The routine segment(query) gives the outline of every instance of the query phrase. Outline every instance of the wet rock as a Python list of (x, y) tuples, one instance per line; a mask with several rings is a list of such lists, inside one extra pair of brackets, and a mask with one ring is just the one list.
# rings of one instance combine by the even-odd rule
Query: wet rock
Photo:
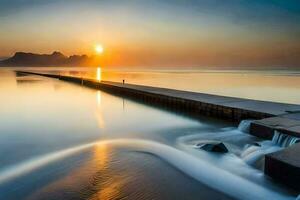
[(252, 146), (256, 146), (260, 147), (262, 145), (260, 143), (256, 142), (252, 144), (254, 145)]
[(224, 144), (224, 143), (216, 141), (209, 141), (211, 142), (201, 143), (196, 144), (196, 148), (198, 148), (206, 151), (213, 152), (223, 153), (227, 153), (228, 151), (227, 147)]

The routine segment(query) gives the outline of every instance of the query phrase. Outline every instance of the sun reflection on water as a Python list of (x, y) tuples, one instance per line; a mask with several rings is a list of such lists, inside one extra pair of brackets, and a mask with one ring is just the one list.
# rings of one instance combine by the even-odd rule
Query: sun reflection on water
[(97, 91), (97, 98), (96, 96), (97, 100), (97, 106), (99, 107), (101, 104), (101, 92), (99, 91)]
[(102, 97), (101, 92), (102, 91), (97, 91), (96, 96), (96, 102), (97, 106), (95, 110), (95, 114), (98, 124), (98, 125), (102, 130), (105, 126), (105, 121), (103, 116), (103, 112), (101, 108)]
[(108, 145), (103, 143), (101, 144), (95, 145), (94, 151), (94, 155), (96, 163), (97, 166), (101, 169), (106, 169), (108, 164), (110, 160), (110, 150)]
[(122, 195), (122, 187), (124, 186), (125, 180), (112, 170), (111, 170), (110, 166), (111, 158), (111, 150), (109, 146), (105, 144), (100, 144), (95, 146), (94, 151), (94, 158), (95, 156), (96, 165), (100, 171), (103, 177), (110, 177), (104, 181), (102, 181), (96, 182), (99, 184), (98, 187), (98, 191), (93, 194), (89, 199), (90, 200), (111, 199), (120, 199)]
[(97, 81), (99, 81), (99, 83), (102, 79), (102, 72), (101, 67), (98, 67), (97, 70)]

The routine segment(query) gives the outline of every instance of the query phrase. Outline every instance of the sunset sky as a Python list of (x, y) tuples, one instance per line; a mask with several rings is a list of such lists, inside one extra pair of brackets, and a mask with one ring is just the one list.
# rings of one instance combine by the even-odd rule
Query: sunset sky
[(50, 1), (32, 0), (0, 0), (0, 57), (6, 57), (11, 56), (17, 51), (40, 53), (51, 53), (55, 51), (60, 51), (67, 55), (78, 54), (84, 54), (91, 55), (95, 54), (94, 48), (96, 44), (102, 44), (105, 50), (101, 57), (104, 64), (108, 66), (172, 66), (177, 67), (191, 66), (200, 67), (204, 66), (247, 67), (300, 67), (300, 0), (294, 0), (97, 0), (87, 0), (83, 1), (71, 0), (54, 0)]

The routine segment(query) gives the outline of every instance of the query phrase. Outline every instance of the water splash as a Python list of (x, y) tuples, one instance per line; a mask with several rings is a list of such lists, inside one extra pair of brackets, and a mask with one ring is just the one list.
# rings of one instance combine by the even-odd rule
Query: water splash
[(247, 164), (255, 167), (261, 169), (263, 169), (264, 165), (264, 156), (267, 154), (275, 152), (281, 150), (282, 148), (276, 145), (275, 145), (270, 141), (264, 141), (260, 143), (260, 146), (254, 145), (246, 145), (243, 151), (240, 156)]
[(300, 142), (300, 138), (285, 134), (282, 133), (276, 130), (275, 130), (272, 140), (272, 142), (276, 145), (283, 147), (288, 147), (299, 142)]
[(85, 149), (93, 147), (94, 145), (109, 144), (129, 148), (135, 151), (150, 153), (159, 157), (187, 175), (210, 187), (237, 199), (243, 199), (247, 200), (258, 199), (294, 199), (296, 198), (282, 192), (281, 193), (279, 188), (275, 190), (271, 190), (248, 180), (217, 167), (214, 165), (204, 160), (199, 159), (192, 155), (170, 146), (156, 142), (134, 139), (115, 139), (113, 140), (108, 140), (86, 144), (60, 151), (55, 152), (38, 158), (33, 159), (10, 168), (8, 171), (0, 172), (0, 183), (10, 180), (19, 176), (30, 172), (51, 162), (53, 162), (76, 153)]
[(245, 133), (249, 133), (250, 131), (250, 126), (253, 120), (242, 120), (239, 125), (238, 128), (238, 130)]

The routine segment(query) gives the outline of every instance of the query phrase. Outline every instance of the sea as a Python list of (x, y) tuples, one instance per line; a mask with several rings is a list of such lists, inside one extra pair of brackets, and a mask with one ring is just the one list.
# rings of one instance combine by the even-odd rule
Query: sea
[[(49, 73), (96, 79), (103, 81), (111, 81), (168, 88), (235, 97), (293, 104), (300, 104), (300, 71), (286, 70), (256, 70), (160, 69), (149, 69), (143, 68), (135, 69), (86, 68), (55, 67), (43, 68), (0, 68), (0, 200), (39, 199), (55, 200), (62, 199), (71, 200), (125, 199), (142, 200), (155, 199), (159, 200), (238, 199), (297, 199), (297, 192), (277, 182), (264, 174), (264, 154), (281, 150), (292, 144), (282, 146), (282, 141), (261, 139), (246, 133), (251, 119), (240, 124), (204, 116), (196, 118), (129, 99), (99, 90), (93, 89), (54, 79), (32, 75), (17, 74), (15, 70), (32, 71), (42, 73)], [(229, 151), (221, 153), (206, 151), (201, 148), (204, 144), (222, 142)]]

